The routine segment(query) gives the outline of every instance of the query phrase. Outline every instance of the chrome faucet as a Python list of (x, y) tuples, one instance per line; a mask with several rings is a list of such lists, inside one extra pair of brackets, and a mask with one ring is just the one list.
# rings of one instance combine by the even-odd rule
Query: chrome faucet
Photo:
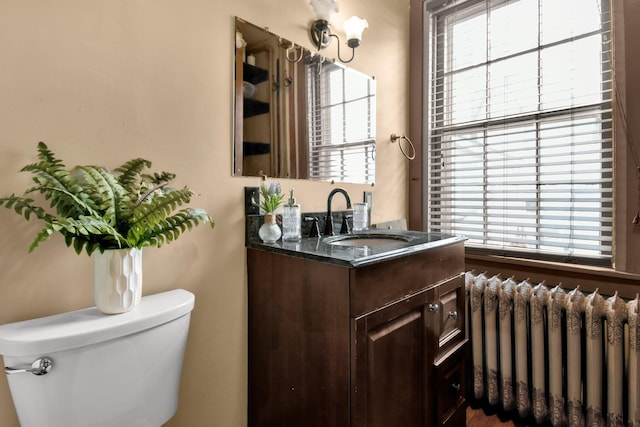
[(328, 235), (330, 236), (335, 235), (333, 224), (333, 219), (331, 209), (331, 205), (333, 197), (336, 193), (340, 193), (344, 195), (345, 199), (346, 199), (347, 209), (352, 209), (350, 198), (348, 194), (345, 190), (340, 188), (336, 188), (329, 193), (327, 201), (327, 211), (325, 219), (325, 224), (324, 235)]

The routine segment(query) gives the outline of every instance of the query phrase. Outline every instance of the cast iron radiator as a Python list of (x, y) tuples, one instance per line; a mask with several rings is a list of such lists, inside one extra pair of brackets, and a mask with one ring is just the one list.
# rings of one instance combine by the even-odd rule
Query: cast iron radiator
[(555, 426), (640, 426), (640, 324), (638, 317), (640, 297), (627, 302), (617, 295), (607, 298), (595, 292), (585, 296), (579, 289), (567, 290), (560, 287), (549, 288), (543, 284), (516, 281), (467, 272), (465, 277), (468, 306), (467, 321), (470, 335), (473, 369), (472, 387), (475, 398), (507, 411), (517, 411), (520, 416), (532, 418), (539, 424), (548, 422)]

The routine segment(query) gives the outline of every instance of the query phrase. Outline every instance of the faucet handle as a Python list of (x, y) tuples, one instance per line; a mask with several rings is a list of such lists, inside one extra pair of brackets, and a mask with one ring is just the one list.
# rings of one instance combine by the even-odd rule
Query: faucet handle
[(340, 234), (351, 234), (351, 228), (348, 221), (349, 218), (352, 218), (352, 215), (344, 214), (342, 220)]
[(309, 237), (318, 237), (320, 234), (318, 222), (320, 220), (316, 217), (304, 217), (305, 222), (306, 221), (313, 221), (309, 234)]

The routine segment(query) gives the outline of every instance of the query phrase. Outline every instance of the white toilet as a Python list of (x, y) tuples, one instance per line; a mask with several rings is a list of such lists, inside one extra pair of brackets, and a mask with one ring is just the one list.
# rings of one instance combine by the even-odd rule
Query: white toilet
[(174, 415), (178, 402), (178, 391), (191, 313), (194, 306), (194, 295), (186, 290), (179, 289), (144, 297), (132, 311), (117, 315), (106, 315), (92, 308), (0, 326), (0, 353), (3, 359), (13, 400), (22, 427), (111, 427), (140, 426), (159, 427)]

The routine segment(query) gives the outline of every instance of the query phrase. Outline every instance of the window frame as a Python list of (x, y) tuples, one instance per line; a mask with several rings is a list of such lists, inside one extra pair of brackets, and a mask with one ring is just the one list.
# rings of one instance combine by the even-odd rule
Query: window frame
[[(428, 80), (430, 72), (425, 74), (422, 70), (428, 70), (428, 55), (436, 55), (428, 51), (431, 19), (431, 12), (443, 4), (443, 1), (432, 1), (421, 4), (422, 14), (417, 14), (419, 18), (412, 15), (411, 51), (415, 52), (418, 47), (422, 49), (423, 56), (422, 63), (412, 60), (414, 64), (413, 68), (417, 65), (421, 70), (422, 88), (422, 98), (420, 107), (421, 117), (427, 117), (427, 107), (431, 101), (431, 94), (432, 88)], [(426, 180), (430, 173), (429, 162), (429, 149), (428, 142), (431, 138), (428, 120), (422, 123), (419, 129), (415, 125), (415, 112), (412, 116), (412, 128), (413, 136), (417, 133), (426, 137), (417, 140), (423, 140), (424, 144), (418, 156), (421, 160), (420, 170), (412, 165), (410, 173), (414, 182), (414, 176), (420, 176), (421, 183), (420, 206), (417, 208), (416, 197), (411, 194), (415, 194), (416, 186), (410, 189), (410, 226), (415, 226), (417, 218), (419, 212), (422, 229), (426, 229), (429, 221), (429, 202), (423, 191), (422, 186), (427, 186), (422, 180)], [(491, 253), (503, 256), (521, 256), (528, 259), (538, 259), (554, 261), (573, 262), (580, 264), (598, 264), (598, 259), (580, 257), (582, 256), (565, 257), (561, 255), (550, 255), (543, 253), (527, 253), (521, 254), (516, 250), (489, 250), (481, 248), (480, 253)], [(485, 2), (484, 0), (470, 0), (465, 2), (452, 2), (454, 8), (463, 3), (465, 7)], [(612, 177), (611, 188), (606, 191), (613, 191), (616, 185)], [(420, 40), (416, 38), (418, 24), (421, 34)], [(613, 73), (613, 60), (610, 58), (611, 66), (608, 72)], [(616, 124), (612, 124), (610, 128), (603, 131), (610, 133)], [(611, 258), (604, 260), (606, 265), (611, 265)], [(412, 5), (418, 5), (419, 1), (412, 1)], [(412, 81), (416, 79), (415, 71), (412, 75)], [(615, 227), (615, 214), (611, 220)], [(615, 245), (614, 237), (611, 237), (611, 244)], [(415, 98), (410, 103), (416, 105)], [(609, 158), (608, 162), (613, 162), (613, 158)], [(611, 16), (611, 8), (607, 11)], [(486, 123), (492, 119), (485, 119)], [(613, 33), (610, 28), (609, 34)], [(606, 2), (609, 8), (610, 3)], [(467, 251), (472, 252), (473, 248)]]

